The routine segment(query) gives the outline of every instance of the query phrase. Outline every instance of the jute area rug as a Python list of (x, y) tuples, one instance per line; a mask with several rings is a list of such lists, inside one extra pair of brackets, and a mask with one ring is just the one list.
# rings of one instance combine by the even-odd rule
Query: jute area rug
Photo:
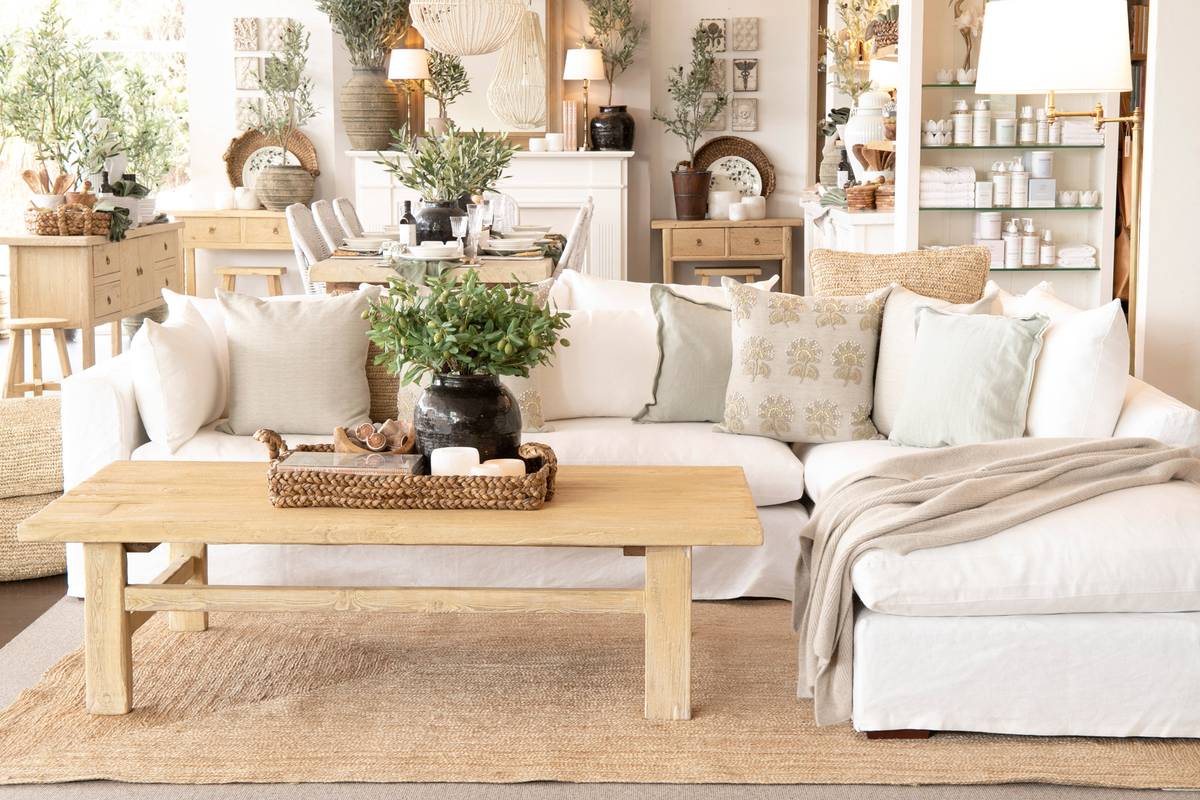
[(0, 783), (48, 783), (92, 779), (171, 783), (287, 782), (513, 782), (543, 780), (577, 782), (932, 784), (1031, 782), (1146, 788), (1196, 787), (1200, 782), (1200, 742), (1180, 740), (1106, 740), (943, 734), (926, 741), (870, 742), (847, 726), (820, 729), (811, 722), (810, 706), (794, 697), (796, 653), (787, 604), (776, 600), (696, 604), (694, 618), (693, 675), (694, 720), (652, 723), (642, 718), (642, 625), (639, 617), (587, 615), (212, 615), (209, 632), (173, 634), (157, 617), (134, 635), (135, 711), (124, 717), (92, 717), (83, 712), (82, 653), (70, 653), (0, 715)]

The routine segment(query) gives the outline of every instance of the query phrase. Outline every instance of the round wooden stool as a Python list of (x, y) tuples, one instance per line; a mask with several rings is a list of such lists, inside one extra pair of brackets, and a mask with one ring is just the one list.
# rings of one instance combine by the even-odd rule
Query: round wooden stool
[[(61, 390), (61, 382), (47, 382), (42, 380), (41, 346), (41, 335), (43, 330), (52, 330), (63, 378), (72, 374), (66, 345), (65, 330), (68, 322), (65, 318), (16, 318), (8, 320), (8, 327), (13, 333), (3, 394), (5, 398), (22, 396), (29, 391), (35, 396), (41, 396), (45, 390)], [(30, 332), (30, 358), (32, 366), (32, 381), (25, 382), (25, 331)]]
[(228, 292), (236, 292), (237, 279), (241, 276), (264, 276), (267, 281), (268, 295), (273, 296), (279, 296), (283, 294), (281, 278), (287, 271), (287, 267), (220, 267), (215, 270), (215, 274), (220, 277), (220, 288)]
[(709, 286), (712, 278), (728, 277), (741, 278), (743, 282), (761, 277), (762, 269), (758, 267), (734, 267), (730, 268), (696, 268), (693, 273), (700, 278), (700, 285)]

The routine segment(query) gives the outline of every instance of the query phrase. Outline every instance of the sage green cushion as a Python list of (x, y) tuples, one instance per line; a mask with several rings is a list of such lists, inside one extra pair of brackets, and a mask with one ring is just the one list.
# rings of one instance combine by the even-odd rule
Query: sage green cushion
[(649, 291), (658, 326), (659, 366), (655, 379), (654, 398), (634, 419), (639, 422), (719, 422), (723, 419), (726, 389), (732, 361), (731, 330), (731, 312), (727, 309), (686, 299), (662, 284), (654, 284)]
[(1024, 432), (1035, 368), (1048, 318), (1042, 315), (1020, 318), (985, 315), (962, 315), (922, 306), (915, 312), (916, 342), (902, 402), (889, 439), (903, 445), (929, 447), (961, 445), (1021, 437)]

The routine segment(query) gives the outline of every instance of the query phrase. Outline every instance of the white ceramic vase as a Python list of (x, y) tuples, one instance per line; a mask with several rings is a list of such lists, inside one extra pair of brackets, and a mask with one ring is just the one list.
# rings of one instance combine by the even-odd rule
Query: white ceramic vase
[(854, 175), (855, 180), (861, 183), (872, 179), (882, 173), (870, 172), (864, 163), (859, 160), (854, 151), (855, 145), (885, 139), (885, 129), (882, 109), (888, 100), (888, 95), (882, 92), (872, 91), (860, 96), (857, 105), (852, 109), (843, 134), (843, 140)]

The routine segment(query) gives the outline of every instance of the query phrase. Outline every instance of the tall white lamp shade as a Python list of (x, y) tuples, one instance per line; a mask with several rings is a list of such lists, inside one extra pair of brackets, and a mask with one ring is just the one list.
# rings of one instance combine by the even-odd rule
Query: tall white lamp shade
[(579, 48), (567, 50), (564, 65), (563, 80), (605, 80), (605, 75), (602, 51), (598, 49)]
[(900, 71), (898, 62), (888, 59), (871, 59), (869, 66), (869, 77), (876, 88), (884, 91), (897, 88), (899, 84)]
[(1130, 91), (1132, 85), (1127, 0), (993, 0), (986, 3), (975, 92), (982, 94), (1101, 93)]
[(423, 36), (427, 46), (446, 54), (462, 56), (486, 54), (497, 50), (514, 35), (526, 8), (524, 0), (412, 0), (409, 10), (413, 25)]
[(387, 77), (391, 80), (426, 80), (430, 79), (428, 50), (420, 48), (413, 48), (409, 49), (393, 49), (391, 52)]

